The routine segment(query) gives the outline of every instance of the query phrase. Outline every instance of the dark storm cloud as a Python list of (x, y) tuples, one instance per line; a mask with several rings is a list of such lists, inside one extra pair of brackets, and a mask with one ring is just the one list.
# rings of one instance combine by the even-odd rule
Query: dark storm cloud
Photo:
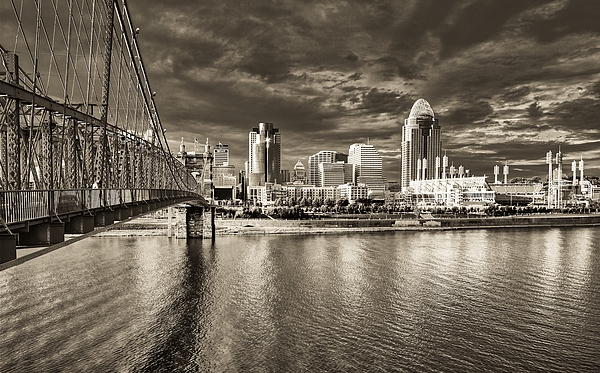
[(597, 98), (600, 98), (600, 81), (597, 81), (593, 83), (588, 87), (588, 94)]
[(257, 45), (237, 64), (233, 67), (250, 74), (265, 79), (267, 83), (274, 83), (287, 80), (290, 76), (290, 61), (286, 54), (279, 50), (270, 40), (257, 41)]
[(558, 128), (577, 133), (589, 130), (595, 130), (594, 132), (586, 134), (586, 138), (590, 140), (595, 140), (600, 139), (600, 100), (588, 98), (581, 98), (575, 100), (557, 103), (550, 107), (549, 122), (554, 128)]
[(507, 89), (500, 95), (499, 100), (504, 103), (520, 103), (532, 90), (527, 86), (517, 86), (515, 87), (511, 87)]
[[(425, 39), (428, 33), (439, 33), (444, 21), (449, 14), (452, 14), (457, 2), (455, 1), (445, 1), (441, 2), (433, 0), (427, 0), (423, 1), (413, 2), (414, 8), (407, 7), (409, 13), (402, 23), (400, 22), (394, 25), (392, 30), (394, 41), (392, 48), (393, 51), (409, 53), (414, 53), (425, 43)], [(400, 18), (400, 13), (403, 10), (398, 8), (396, 16)]]
[(351, 52), (349, 52), (347, 56), (346, 54), (345, 60), (346, 59), (349, 61), (354, 62), (358, 61), (359, 57), (353, 53)]
[(539, 5), (552, 2), (554, 0), (505, 0), (501, 1), (486, 0), (472, 2), (460, 10), (456, 11), (457, 16), (452, 21), (451, 25), (445, 26), (441, 32), (440, 37), (442, 44), (441, 53), (442, 57), (448, 57), (473, 45), (484, 42), (498, 35), (505, 25), (508, 20), (526, 10)]
[(360, 105), (358, 105), (357, 109), (362, 114), (370, 115), (386, 113), (398, 115), (398, 116), (409, 110), (415, 100), (409, 97), (404, 93), (400, 93), (389, 91), (381, 91), (376, 88), (372, 88), (369, 92), (362, 94), (360, 98)]
[(589, 33), (600, 34), (600, 8), (597, 0), (577, 0), (575, 1), (568, 1), (563, 8), (556, 12), (552, 17), (532, 22), (528, 29), (529, 32), (539, 40), (543, 42), (551, 42), (570, 34), (584, 34)]
[(512, 122), (508, 121), (503, 121), (502, 132), (508, 135), (519, 135), (520, 138), (525, 141), (529, 135), (538, 133), (542, 131), (555, 130), (555, 128), (548, 124), (544, 121), (540, 121), (535, 119), (529, 120), (521, 120)]
[[(260, 121), (271, 121), (282, 131), (284, 168), (291, 168), (304, 151), (304, 158), (326, 148), (345, 152), (351, 143), (367, 139), (388, 156), (396, 156), (400, 145), (401, 125), (415, 99), (423, 97), (432, 103), (442, 126), (442, 141), (458, 159), (471, 160), (473, 170), (487, 170), (489, 160), (510, 157), (535, 164), (555, 142), (590, 143), (598, 138), (600, 90), (598, 58), (600, 58), (598, 16), (600, 5), (593, 1), (506, 0), (502, 1), (481, 0), (315, 1), (264, 1), (128, 0), (135, 26), (142, 28), (139, 39), (153, 89), (158, 91), (157, 101), (162, 120), (172, 132), (193, 138), (197, 133), (216, 134), (239, 155), (235, 162), (240, 168), (247, 151), (247, 132)], [(386, 158), (386, 174), (398, 175), (393, 158)], [(490, 133), (500, 137), (492, 142)]]
[(412, 79), (425, 78), (421, 73), (422, 68), (419, 64), (406, 61), (406, 58), (403, 59), (392, 56), (386, 56), (375, 60), (376, 63), (382, 66), (382, 69), (380, 71), (384, 77), (391, 79), (395, 77), (402, 77), (408, 79)]
[(528, 108), (527, 107), (527, 112), (530, 118), (538, 118), (543, 117), (544, 113), (541, 107), (538, 102), (533, 102), (535, 103), (530, 104)]
[(489, 117), (494, 112), (489, 102), (483, 101), (467, 103), (462, 106), (456, 107), (443, 114), (443, 123), (440, 123), (447, 132), (455, 132), (459, 131), (463, 128), (472, 128), (478, 123)]
[[(251, 128), (261, 122), (274, 122), (276, 126), (289, 133), (295, 131), (315, 131), (333, 129), (335, 124), (331, 124), (328, 128), (322, 128), (322, 121), (333, 114), (322, 108), (322, 99), (318, 98), (300, 100), (296, 97), (290, 97), (282, 95), (270, 94), (260, 90), (254, 90), (252, 85), (242, 88), (238, 82), (213, 82), (187, 81), (178, 87), (179, 92), (188, 92), (193, 98), (181, 103), (177, 96), (170, 96), (165, 98), (166, 102), (163, 108), (169, 108), (168, 116), (177, 119), (173, 122), (177, 128), (181, 122), (183, 130), (186, 125), (183, 121), (190, 116), (189, 111), (180, 111), (181, 104), (189, 105), (190, 109), (196, 112), (202, 113), (201, 117), (193, 117), (196, 122), (209, 123), (221, 127), (226, 126), (242, 131), (249, 132)], [(165, 114), (162, 108), (160, 114)]]

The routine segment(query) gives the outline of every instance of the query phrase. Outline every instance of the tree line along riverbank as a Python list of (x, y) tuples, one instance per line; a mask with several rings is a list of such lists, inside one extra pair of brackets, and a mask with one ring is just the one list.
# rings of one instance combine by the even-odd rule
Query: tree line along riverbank
[[(491, 217), (474, 215), (458, 217), (445, 215), (437, 216), (430, 214), (417, 215), (408, 214), (385, 214), (351, 215), (324, 218), (293, 220), (265, 218), (250, 219), (236, 218), (232, 219), (220, 218), (215, 220), (215, 235), (253, 234), (311, 234), (361, 232), (374, 232), (408, 230), (452, 229), (496, 228), (513, 227), (544, 227), (587, 226), (600, 225), (600, 214), (533, 214)], [(139, 218), (115, 228), (99, 234), (101, 236), (168, 236), (168, 219), (163, 217), (151, 217), (149, 218)]]

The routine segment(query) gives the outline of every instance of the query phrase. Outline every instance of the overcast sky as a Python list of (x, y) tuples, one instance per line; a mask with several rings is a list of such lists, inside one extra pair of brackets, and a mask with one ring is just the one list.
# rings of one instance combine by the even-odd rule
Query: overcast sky
[(430, 103), (440, 121), (443, 146), (451, 162), (469, 169), (476, 175), (488, 174), (493, 182), (493, 165), (508, 162), (511, 170), (509, 177), (528, 177), (546, 174), (545, 153), (562, 148), (565, 162), (564, 171), (570, 174), (572, 160), (585, 159), (587, 174), (600, 175), (600, 2), (596, 0), (414, 0), (352, 1), (128, 0), (135, 27), (139, 27), (142, 54), (172, 150), (176, 152), (182, 136), (191, 150), (194, 140), (229, 143), (232, 162), (239, 171), (248, 157), (248, 132), (260, 122), (272, 122), (282, 133), (282, 169), (291, 169), (299, 159), (306, 165), (309, 156), (323, 149), (347, 153), (350, 144), (369, 140), (384, 159), (384, 175), (397, 182), (400, 168), (401, 127), (413, 103), (421, 97)]

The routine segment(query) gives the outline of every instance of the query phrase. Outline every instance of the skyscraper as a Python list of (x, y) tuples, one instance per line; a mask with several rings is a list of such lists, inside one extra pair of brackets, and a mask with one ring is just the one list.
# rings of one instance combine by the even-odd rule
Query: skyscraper
[(404, 191), (409, 187), (411, 180), (418, 180), (435, 179), (441, 176), (436, 174), (436, 157), (442, 158), (442, 152), (440, 128), (438, 119), (436, 118), (433, 110), (428, 102), (423, 99), (418, 99), (413, 105), (408, 118), (405, 121), (402, 130), (401, 159), (402, 170), (401, 171), (401, 186)]
[(225, 166), (229, 165), (229, 148), (227, 144), (222, 144), (220, 141), (214, 148), (213, 153), (214, 151), (214, 159), (213, 157), (214, 166)]
[(385, 180), (382, 174), (382, 159), (373, 145), (355, 143), (350, 146), (348, 156), (348, 163), (354, 165), (354, 182), (360, 185), (365, 185), (370, 189), (371, 193), (370, 198), (381, 198), (384, 196), (385, 184)]
[(266, 184), (264, 182), (273, 183), (280, 181), (281, 134), (278, 129), (273, 127), (273, 123), (260, 123), (258, 128), (254, 128), (249, 134), (249, 186), (261, 186)]
[(382, 177), (382, 159), (373, 145), (361, 144), (356, 143), (349, 146), (348, 163), (353, 164), (354, 166), (355, 177)]
[(308, 184), (320, 186), (319, 165), (321, 163), (335, 163), (336, 159), (337, 151), (321, 151), (309, 157), (308, 162)]
[(333, 163), (323, 162), (318, 165), (319, 169), (319, 174), (320, 184), (316, 186), (321, 187), (338, 186), (344, 184), (345, 176), (344, 172), (345, 170), (345, 164), (342, 162)]

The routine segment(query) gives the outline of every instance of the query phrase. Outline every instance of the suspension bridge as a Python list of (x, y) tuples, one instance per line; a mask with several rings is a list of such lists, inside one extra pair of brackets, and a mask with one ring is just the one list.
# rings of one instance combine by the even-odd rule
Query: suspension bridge
[(174, 157), (169, 149), (137, 41), (139, 29), (134, 28), (126, 0), (3, 0), (0, 4), (0, 263), (15, 258), (15, 246), (57, 243), (63, 241), (65, 233), (85, 233), (102, 226), (175, 203), (202, 198), (197, 192), (196, 178)]

